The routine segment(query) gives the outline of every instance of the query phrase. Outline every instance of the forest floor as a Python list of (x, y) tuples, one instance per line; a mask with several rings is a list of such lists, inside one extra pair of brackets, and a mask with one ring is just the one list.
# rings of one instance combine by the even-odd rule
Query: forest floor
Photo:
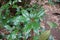
[(45, 16), (45, 20), (43, 21), (46, 21), (42, 23), (45, 24), (46, 29), (49, 29), (49, 26), (45, 23), (48, 21), (52, 21), (56, 23), (57, 23), (58, 27), (57, 25), (57, 28), (52, 29), (51, 32), (55, 39), (56, 40), (60, 40), (60, 4), (52, 5), (50, 5), (46, 3), (46, 4), (43, 5), (44, 8), (47, 15)]

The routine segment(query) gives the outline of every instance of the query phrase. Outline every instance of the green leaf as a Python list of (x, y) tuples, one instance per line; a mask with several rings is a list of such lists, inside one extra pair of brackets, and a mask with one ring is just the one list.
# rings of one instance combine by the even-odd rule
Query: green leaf
[(29, 17), (29, 12), (28, 14), (27, 10), (23, 10), (21, 11), (23, 16), (27, 18)]
[(0, 24), (0, 28), (4, 27), (2, 26), (4, 25)]
[(37, 35), (33, 37), (33, 40), (38, 40), (39, 39)]
[(0, 20), (2, 16), (1, 17), (2, 11), (2, 9), (0, 9)]
[(39, 36), (39, 40), (47, 40), (49, 38), (50, 34), (50, 30), (48, 30), (46, 31), (41, 33), (40, 38)]
[(16, 16), (18, 17), (14, 17), (12, 21), (13, 21), (14, 25), (19, 25), (21, 21), (22, 22), (25, 22), (26, 20), (27, 19), (23, 16)]
[(9, 2), (7, 3), (1, 7), (2, 10), (10, 8), (9, 7)]
[(10, 35), (9, 34), (7, 38), (8, 40), (12, 40), (16, 39), (16, 38), (18, 31), (19, 30), (14, 29), (16, 30), (12, 31)]
[(45, 13), (43, 8), (41, 8), (41, 9), (38, 13), (39, 18), (40, 17), (44, 15)]
[(56, 28), (57, 26), (58, 25), (54, 22), (47, 22), (50, 27), (52, 28)]
[(32, 28), (32, 24), (31, 23), (27, 23), (29, 24), (26, 24), (23, 30), (26, 36), (29, 32), (30, 32)]
[(17, 8), (18, 6), (17, 5), (13, 5), (12, 8)]
[(32, 22), (32, 26), (35, 33), (38, 34), (39, 34), (40, 24), (37, 22)]
[(4, 25), (4, 26), (6, 29), (11, 31), (13, 29), (8, 25)]
[(18, 0), (18, 2), (23, 2), (20, 0)]
[(1, 15), (3, 10), (10, 8), (9, 7), (9, 2), (5, 4), (6, 5), (1, 6), (0, 11), (0, 19), (2, 16)]

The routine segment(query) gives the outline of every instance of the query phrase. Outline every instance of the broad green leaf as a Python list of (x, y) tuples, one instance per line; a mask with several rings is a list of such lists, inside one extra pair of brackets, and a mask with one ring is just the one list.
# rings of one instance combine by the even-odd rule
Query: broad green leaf
[(17, 5), (13, 5), (12, 8), (17, 8), (18, 6)]
[(33, 40), (38, 40), (39, 39), (37, 35), (33, 37)]
[(28, 14), (27, 10), (23, 10), (21, 11), (23, 16), (27, 18), (29, 17), (29, 12)]
[(18, 2), (18, 0), (14, 0), (12, 1), (10, 0), (10, 6), (11, 5), (17, 2)]
[(0, 9), (0, 20), (2, 16), (1, 17), (2, 11), (2, 9)]
[(26, 24), (23, 30), (25, 34), (25, 35), (29, 33), (30, 32), (32, 28), (32, 24), (31, 23), (27, 23), (29, 24)]
[(9, 34), (7, 38), (8, 40), (12, 40), (16, 39), (16, 38), (18, 31), (19, 30), (14, 29), (16, 30), (12, 31), (10, 35)]
[(15, 29), (12, 33), (13, 34), (17, 34), (18, 30)]
[(40, 24), (37, 22), (32, 22), (32, 26), (35, 33), (38, 34), (39, 34)]
[(9, 2), (5, 4), (6, 5), (1, 6), (0, 11), (0, 19), (1, 17), (2, 11), (9, 8)]
[(41, 33), (40, 38), (39, 36), (39, 40), (47, 40), (49, 38), (50, 34), (50, 30), (48, 30), (46, 31)]
[(9, 2), (4, 5), (2, 6), (1, 7), (2, 10), (10, 8), (9, 7)]
[(8, 25), (4, 25), (4, 26), (6, 29), (11, 31), (13, 29)]
[(14, 40), (16, 38), (16, 34), (11, 34), (9, 35), (8, 35), (7, 39), (10, 40)]
[(4, 25), (0, 24), (0, 28), (4, 27), (2, 26)]
[(11, 10), (6, 10), (5, 14), (7, 15), (5, 16), (9, 15), (10, 11)]
[(41, 9), (38, 13), (38, 17), (40, 17), (44, 15), (45, 13), (43, 8), (41, 8)]
[(22, 0), (18, 0), (18, 2), (22, 2)]
[(14, 25), (19, 25), (20, 22), (25, 22), (26, 20), (24, 16), (16, 16), (18, 17), (14, 17), (12, 21), (13, 21)]
[(57, 26), (58, 25), (54, 22), (47, 22), (50, 27), (52, 28), (56, 28)]

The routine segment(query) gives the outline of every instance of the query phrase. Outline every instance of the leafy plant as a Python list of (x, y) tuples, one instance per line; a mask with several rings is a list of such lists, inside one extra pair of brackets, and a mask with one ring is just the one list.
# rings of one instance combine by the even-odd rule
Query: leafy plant
[[(44, 28), (41, 28), (40, 24), (42, 18), (43, 21), (43, 19), (45, 14), (44, 10), (45, 11), (43, 7), (42, 6), (38, 6), (38, 4), (35, 4), (31, 6), (28, 6), (28, 9), (26, 5), (27, 4), (27, 2), (23, 8), (23, 6), (19, 6), (16, 4), (14, 3), (19, 2), (22, 0), (18, 1), (16, 0), (12, 1), (10, 0), (9, 2), (2, 6), (1, 5), (0, 12), (0, 25), (1, 23), (0, 28), (4, 28), (10, 33), (8, 35), (4, 34), (4, 38), (6, 38), (8, 40), (26, 40), (30, 38), (28, 37), (32, 37), (29, 39), (34, 40), (47, 40), (49, 38), (50, 34), (50, 30), (46, 31), (43, 31), (41, 29), (42, 29)], [(50, 26), (54, 26), (55, 24), (50, 23)], [(45, 37), (44, 39), (42, 38)], [(41, 33), (40, 31), (40, 30), (41, 30)], [(12, 9), (12, 10), (11, 11), (11, 9)], [(16, 10), (15, 11), (15, 9), (16, 9)]]

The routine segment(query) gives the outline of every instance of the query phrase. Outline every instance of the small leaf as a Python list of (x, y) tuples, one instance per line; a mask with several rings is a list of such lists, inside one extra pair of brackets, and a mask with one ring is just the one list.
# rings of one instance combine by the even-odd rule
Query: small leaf
[(18, 17), (14, 17), (13, 20), (14, 25), (19, 25), (20, 22), (25, 22), (26, 20), (24, 16), (16, 16)]
[(33, 40), (38, 40), (39, 39), (37, 35), (33, 37)]
[(23, 1), (19, 0), (17, 1), (21, 2)]
[(38, 13), (39, 18), (40, 17), (44, 15), (45, 13), (43, 8), (41, 8), (41, 9)]
[(54, 22), (47, 22), (50, 27), (52, 28), (56, 28), (57, 26), (58, 25)]
[(14, 29), (16, 30), (12, 31), (10, 35), (9, 34), (7, 38), (8, 40), (12, 40), (16, 39), (16, 38), (18, 31), (19, 30)]
[(43, 31), (39, 38), (39, 40), (47, 40), (48, 39), (50, 34), (50, 30), (48, 30), (44, 32)]
[(3, 26), (8, 30), (12, 30), (12, 28), (8, 25)]
[(17, 8), (18, 6), (17, 5), (13, 5), (12, 8)]
[(31, 23), (27, 23), (29, 24), (26, 24), (23, 30), (25, 33), (26, 34), (27, 34), (31, 31), (32, 27)]
[(1, 7), (2, 10), (10, 8), (9, 7), (9, 2), (4, 5), (2, 6)]
[(40, 24), (37, 22), (33, 22), (32, 25), (33, 29), (36, 34), (39, 34)]
[(27, 18), (29, 17), (29, 12), (28, 14), (27, 10), (23, 10), (21, 11), (23, 16)]

